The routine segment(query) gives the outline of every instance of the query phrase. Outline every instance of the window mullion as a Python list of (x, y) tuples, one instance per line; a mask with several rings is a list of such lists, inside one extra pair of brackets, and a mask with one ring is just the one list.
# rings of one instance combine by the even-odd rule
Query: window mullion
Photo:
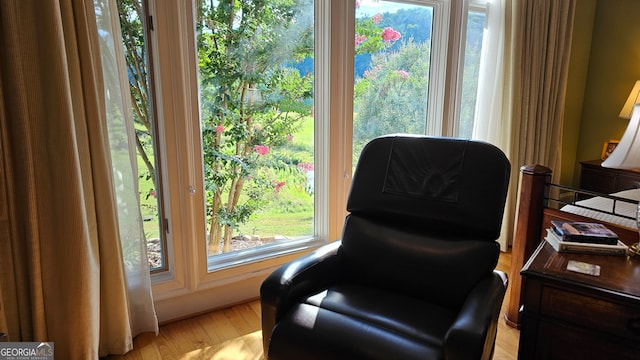
[(354, 53), (353, 40), (355, 36), (355, 0), (331, 0), (330, 75), (330, 115), (329, 119), (330, 135), (329, 161), (330, 165), (328, 190), (330, 195), (329, 200), (329, 211), (332, 215), (329, 219), (329, 240), (338, 239), (341, 235), (342, 227), (346, 214), (346, 201), (351, 181), (352, 167), (352, 158), (351, 151), (352, 147), (353, 115), (353, 83)]
[[(197, 268), (197, 251), (194, 244), (187, 240), (198, 238), (198, 227), (194, 222), (203, 222), (204, 216), (203, 209), (197, 206), (198, 198), (202, 198), (201, 186), (197, 185), (198, 173), (197, 164), (199, 152), (187, 151), (197, 147), (193, 144), (198, 138), (193, 134), (200, 130), (194, 125), (198, 124), (197, 87), (195, 69), (195, 60), (190, 57), (193, 52), (193, 28), (187, 25), (192, 17), (191, 6), (186, 6), (172, 2), (156, 1), (151, 3), (155, 24), (152, 38), (155, 86), (156, 90), (157, 116), (160, 127), (159, 136), (161, 140), (164, 159), (165, 204), (168, 216), (172, 221), (170, 225), (168, 256), (171, 272), (154, 278), (154, 293), (159, 294), (159, 298), (170, 296), (172, 292), (196, 287), (193, 273)], [(175, 51), (181, 48), (185, 51)]]

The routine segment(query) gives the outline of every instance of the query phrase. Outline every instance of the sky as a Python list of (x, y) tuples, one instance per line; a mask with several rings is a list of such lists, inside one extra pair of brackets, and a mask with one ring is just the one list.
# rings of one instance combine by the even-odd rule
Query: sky
[(396, 12), (401, 9), (405, 8), (409, 8), (415, 6), (410, 4), (399, 3), (388, 1), (366, 0), (362, 0), (361, 4), (359, 9), (357, 9), (358, 14), (363, 14), (374, 15), (377, 13), (382, 13), (387, 12), (392, 13)]

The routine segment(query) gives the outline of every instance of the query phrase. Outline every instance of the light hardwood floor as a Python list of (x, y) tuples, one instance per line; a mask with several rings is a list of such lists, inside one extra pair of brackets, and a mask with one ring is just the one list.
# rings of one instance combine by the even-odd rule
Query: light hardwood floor
[[(123, 356), (110, 356), (106, 359), (149, 360), (161, 360), (176, 359), (184, 360), (198, 359), (237, 360), (262, 359), (262, 340), (260, 328), (260, 304), (258, 300), (249, 302), (184, 320), (167, 324), (161, 326), (159, 335), (149, 334), (143, 334), (134, 339), (134, 350)], [(495, 360), (513, 360), (517, 358), (519, 331), (506, 325), (502, 317), (505, 310), (504, 302), (499, 324), (494, 357)], [(511, 253), (502, 253), (497, 268), (509, 274)]]

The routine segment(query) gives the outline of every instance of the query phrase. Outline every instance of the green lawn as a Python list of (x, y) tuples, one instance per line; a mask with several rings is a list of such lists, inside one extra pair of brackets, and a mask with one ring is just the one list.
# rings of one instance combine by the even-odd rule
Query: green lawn
[[(266, 206), (255, 213), (248, 222), (240, 227), (239, 233), (247, 235), (258, 235), (262, 237), (268, 237), (279, 235), (291, 237), (313, 234), (313, 196), (306, 191), (305, 184), (300, 182), (300, 178), (294, 178), (290, 173), (280, 172), (277, 178), (287, 183), (279, 193), (273, 195)], [(301, 128), (294, 135), (292, 142), (279, 148), (272, 150), (274, 154), (299, 161), (313, 164), (314, 159), (313, 152), (314, 125), (313, 118), (309, 117), (302, 124)], [(142, 177), (139, 182), (139, 187), (142, 215), (144, 220), (144, 229), (147, 239), (158, 238), (160, 233), (158, 219), (158, 206), (156, 197), (146, 195), (154, 189), (153, 182), (149, 179)], [(141, 173), (146, 172), (146, 167), (142, 159), (138, 156), (138, 168)]]
[[(274, 195), (267, 206), (254, 214), (248, 222), (240, 227), (240, 234), (267, 236), (281, 235), (288, 237), (294, 237), (313, 234), (313, 195), (307, 192), (304, 184), (296, 184), (294, 178), (289, 174), (281, 173), (282, 179), (287, 182), (280, 192)], [(299, 161), (313, 164), (314, 160), (313, 150), (314, 128), (313, 118), (307, 117), (300, 128), (295, 134), (292, 142), (278, 149), (274, 149), (274, 153), (289, 158), (295, 159)]]
[[(156, 197), (152, 196), (147, 196), (151, 190), (155, 190), (154, 185), (151, 179), (147, 179), (143, 177), (139, 179), (138, 183), (140, 196), (141, 211), (144, 222), (143, 223), (145, 235), (147, 239), (159, 238), (160, 234), (158, 216), (158, 203)], [(138, 155), (138, 170), (143, 173), (146, 172), (146, 167), (142, 158)]]

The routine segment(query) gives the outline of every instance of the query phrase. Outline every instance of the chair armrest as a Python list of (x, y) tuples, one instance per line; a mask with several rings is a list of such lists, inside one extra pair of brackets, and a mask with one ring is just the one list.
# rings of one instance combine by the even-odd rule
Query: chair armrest
[(445, 354), (447, 359), (478, 359), (478, 354), (482, 354), (481, 359), (490, 359), (493, 353), (500, 310), (507, 286), (508, 278), (504, 272), (495, 270), (492, 275), (479, 283), (469, 295), (462, 307), (458, 317), (445, 336), (444, 343)]
[(338, 251), (341, 245), (341, 241), (336, 241), (323, 246), (312, 252), (282, 266), (269, 275), (262, 283), (260, 289), (260, 294), (264, 353), (266, 358), (268, 351), (268, 346), (272, 330), (278, 320), (297, 300), (327, 288), (329, 284), (334, 282), (340, 270), (340, 257)]

